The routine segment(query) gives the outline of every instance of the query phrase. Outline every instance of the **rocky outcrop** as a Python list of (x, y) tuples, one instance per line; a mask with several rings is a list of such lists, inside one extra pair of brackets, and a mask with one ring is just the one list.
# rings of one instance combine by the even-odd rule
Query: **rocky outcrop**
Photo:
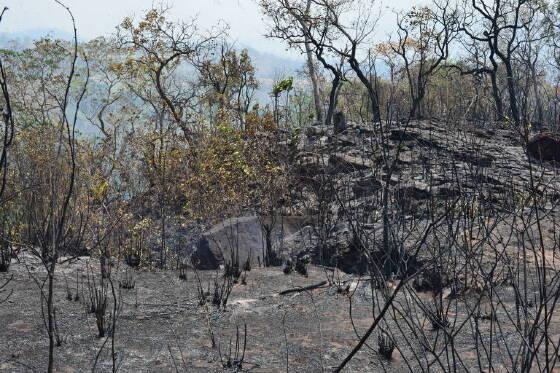
[[(322, 126), (314, 126), (303, 131), (296, 140), (296, 172), (305, 182), (294, 186), (298, 191), (293, 205), (302, 207), (301, 214), (317, 215), (319, 224), (307, 229), (308, 239), (288, 242), (291, 252), (305, 252), (318, 261), (352, 272), (363, 272), (366, 267), (365, 258), (347, 222), (348, 218), (359, 220), (370, 251), (370, 260), (375, 252), (381, 253), (379, 240), (380, 204), (383, 190), (387, 190), (393, 208), (398, 209), (398, 213), (422, 219), (428, 206), (445, 206), (445, 200), (451, 203), (459, 198), (485, 204), (496, 210), (508, 209), (514, 194), (528, 190), (532, 176), (539, 179), (536, 185), (546, 185), (547, 192), (560, 197), (560, 189), (555, 170), (531, 162), (526, 153), (540, 160), (560, 160), (560, 141), (558, 137), (547, 135), (536, 136), (530, 143), (526, 152), (517, 133), (510, 129), (491, 125), (482, 126), (474, 123), (450, 123), (433, 120), (423, 120), (406, 123), (386, 125), (383, 132), (387, 141), (382, 148), (379, 128), (348, 122), (344, 131)], [(332, 223), (337, 227), (321, 226), (325, 221)], [(325, 262), (324, 252), (331, 256)], [(369, 223), (376, 228), (366, 228)]]

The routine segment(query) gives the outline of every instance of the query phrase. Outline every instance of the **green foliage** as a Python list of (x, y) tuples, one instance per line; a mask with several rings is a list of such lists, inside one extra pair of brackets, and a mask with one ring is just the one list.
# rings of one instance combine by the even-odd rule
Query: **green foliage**
[(282, 92), (289, 91), (293, 90), (293, 77), (288, 77), (288, 78), (281, 80), (278, 82), (273, 86), (272, 95), (275, 97), (279, 96)]
[(250, 113), (247, 129), (239, 129), (233, 126), (224, 118), (220, 124), (213, 130), (204, 134), (197, 143), (187, 154), (190, 166), (184, 182), (184, 189), (187, 202), (185, 208), (186, 212), (193, 218), (221, 218), (235, 214), (240, 210), (252, 207), (256, 200), (266, 201), (278, 195), (271, 192), (271, 188), (281, 181), (284, 171), (275, 156), (274, 151), (273, 137), (269, 135), (274, 133), (275, 129), (269, 113), (261, 117), (255, 113)]

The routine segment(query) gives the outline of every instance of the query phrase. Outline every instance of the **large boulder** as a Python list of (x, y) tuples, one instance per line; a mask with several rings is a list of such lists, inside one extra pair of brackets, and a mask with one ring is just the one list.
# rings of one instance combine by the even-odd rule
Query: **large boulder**
[(527, 151), (530, 156), (538, 160), (543, 161), (551, 161), (560, 162), (560, 137), (558, 134), (548, 133), (542, 133), (537, 135), (530, 139), (527, 145)]
[[(231, 262), (232, 256), (237, 257), (241, 266), (249, 260), (254, 267), (262, 261), (265, 238), (261, 229), (261, 222), (257, 216), (244, 216), (225, 220), (203, 233), (192, 256), (193, 265), (197, 268), (205, 270), (214, 269), (227, 262)], [(277, 247), (283, 239), (292, 235), (304, 227), (309, 219), (304, 217), (283, 217), (277, 216), (275, 220), (274, 228), (271, 236), (273, 245)], [(270, 219), (265, 223), (270, 224)]]
[(202, 236), (199, 241), (197, 245), (195, 250), (192, 255), (192, 262), (194, 266), (198, 269), (205, 270), (217, 269), (222, 262), (223, 264), (223, 255), (220, 250), (216, 251), (210, 243), (207, 237)]

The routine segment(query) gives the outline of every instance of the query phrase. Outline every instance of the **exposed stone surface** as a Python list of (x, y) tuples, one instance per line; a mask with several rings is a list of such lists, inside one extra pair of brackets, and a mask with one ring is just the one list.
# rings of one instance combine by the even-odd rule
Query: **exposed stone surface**
[[(292, 250), (316, 251), (321, 250), (333, 253), (330, 263), (351, 271), (362, 266), (358, 262), (361, 254), (352, 252), (357, 250), (347, 224), (346, 214), (362, 215), (369, 224), (379, 224), (379, 202), (382, 197), (383, 187), (387, 188), (392, 207), (414, 216), (420, 216), (430, 203), (449, 203), (458, 198), (476, 200), (498, 209), (507, 209), (512, 198), (529, 190), (531, 182), (551, 197), (558, 198), (560, 185), (556, 179), (556, 169), (550, 165), (541, 165), (529, 160), (518, 135), (514, 130), (497, 126), (484, 127), (471, 123), (460, 124), (426, 120), (385, 126), (381, 137), (381, 129), (349, 122), (343, 134), (333, 129), (318, 127), (304, 131), (295, 141), (306, 146), (295, 148), (297, 164), (296, 171), (300, 178), (298, 197), (306, 203), (295, 201), (294, 205), (306, 207), (299, 213), (311, 215), (321, 213), (321, 200), (328, 202), (328, 213), (335, 226), (344, 226), (336, 229), (315, 225), (305, 248), (292, 246)], [(555, 158), (555, 137), (537, 137), (543, 158)], [(372, 241), (379, 240), (379, 228), (368, 233), (377, 238)], [(382, 137), (388, 140), (386, 147), (381, 146)], [(326, 241), (319, 237), (329, 230)], [(340, 211), (342, 202), (346, 211)]]
[[(242, 266), (248, 259), (255, 268), (262, 261), (265, 244), (265, 238), (262, 231), (260, 219), (256, 216), (245, 216), (228, 219), (214, 226), (202, 235), (192, 255), (192, 262), (198, 269), (216, 269), (226, 262), (232, 262), (232, 255)], [(271, 236), (273, 245), (277, 245), (285, 237), (289, 237), (303, 228), (308, 219), (301, 217), (286, 217), (277, 217)], [(266, 224), (270, 224), (270, 219), (266, 219)]]

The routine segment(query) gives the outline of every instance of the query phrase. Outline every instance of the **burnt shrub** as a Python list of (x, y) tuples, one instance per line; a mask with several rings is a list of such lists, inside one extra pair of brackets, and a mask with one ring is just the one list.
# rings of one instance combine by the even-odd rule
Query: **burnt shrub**
[(294, 265), (292, 261), (293, 260), (288, 259), (285, 264), (283, 269), (283, 273), (287, 275), (291, 274), (294, 270)]
[(309, 256), (307, 255), (303, 255), (305, 256), (299, 257), (296, 260), (295, 267), (295, 271), (301, 275), (307, 277), (308, 275), (308, 266), (311, 260)]

